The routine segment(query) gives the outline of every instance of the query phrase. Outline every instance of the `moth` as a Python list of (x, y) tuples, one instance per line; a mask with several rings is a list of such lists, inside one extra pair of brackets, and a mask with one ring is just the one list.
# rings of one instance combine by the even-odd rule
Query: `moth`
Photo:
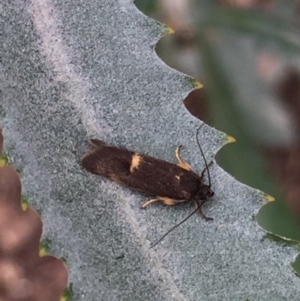
[[(212, 163), (211, 161), (208, 165), (198, 139), (198, 132), (201, 127), (197, 130), (197, 142), (205, 163), (205, 168), (199, 175), (192, 170), (190, 164), (186, 162), (181, 158), (180, 153), (182, 146), (177, 147), (175, 151), (175, 156), (177, 160), (177, 164), (172, 163), (121, 147), (106, 144), (105, 142), (95, 139), (90, 140), (92, 148), (81, 157), (81, 164), (85, 169), (94, 174), (103, 176), (123, 185), (145, 192), (154, 197), (146, 201), (142, 206), (142, 209), (155, 202), (161, 202), (168, 206), (191, 202), (195, 203), (196, 209), (186, 218), (165, 234), (155, 245), (163, 239), (167, 234), (187, 220), (191, 216), (198, 211), (203, 216), (205, 220), (212, 220), (212, 218), (205, 216), (201, 209), (202, 205), (214, 195), (211, 185), (209, 167)], [(203, 180), (205, 172), (207, 170), (209, 183), (205, 184)]]

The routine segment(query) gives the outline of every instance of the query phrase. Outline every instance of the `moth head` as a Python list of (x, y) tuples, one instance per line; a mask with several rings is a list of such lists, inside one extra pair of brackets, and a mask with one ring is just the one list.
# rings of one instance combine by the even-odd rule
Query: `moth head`
[(202, 184), (200, 187), (200, 188), (196, 196), (196, 200), (197, 199), (201, 200), (206, 201), (214, 195), (214, 193), (212, 189), (211, 189), (209, 185)]
[(197, 195), (198, 199), (195, 199), (196, 207), (196, 211), (198, 211), (203, 217), (206, 221), (210, 221), (214, 219), (210, 217), (208, 217), (203, 213), (201, 208), (203, 204), (207, 202), (214, 194), (214, 193), (211, 188), (210, 185), (202, 184), (200, 187), (199, 191)]

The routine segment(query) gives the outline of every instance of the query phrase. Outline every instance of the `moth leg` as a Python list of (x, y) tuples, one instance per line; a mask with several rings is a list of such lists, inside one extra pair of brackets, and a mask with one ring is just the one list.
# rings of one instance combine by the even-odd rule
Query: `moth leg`
[(202, 206), (205, 202), (203, 202), (202, 201), (201, 206), (198, 201), (195, 201), (195, 206), (196, 208), (199, 212), (202, 217), (207, 221), (210, 221), (214, 219), (210, 217), (208, 217), (203, 213), (201, 208)]
[(155, 202), (160, 201), (166, 205), (168, 205), (169, 206), (178, 204), (178, 203), (186, 201), (187, 200), (177, 200), (166, 197), (156, 197), (158, 198), (151, 199), (146, 202), (142, 205), (142, 208), (144, 208), (148, 206), (150, 204)]
[(191, 170), (191, 168), (190, 164), (181, 159), (180, 154), (180, 150), (181, 152), (182, 145), (180, 145), (180, 146), (176, 148), (175, 153), (175, 155), (178, 161), (177, 165), (186, 170)]

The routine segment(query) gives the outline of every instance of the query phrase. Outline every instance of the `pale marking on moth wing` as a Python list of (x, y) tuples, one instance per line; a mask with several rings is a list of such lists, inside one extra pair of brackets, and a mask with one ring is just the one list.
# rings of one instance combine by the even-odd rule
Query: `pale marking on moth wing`
[(137, 153), (134, 153), (132, 157), (131, 163), (130, 166), (130, 170), (131, 174), (135, 169), (138, 169), (138, 167), (140, 164), (142, 160), (142, 156)]

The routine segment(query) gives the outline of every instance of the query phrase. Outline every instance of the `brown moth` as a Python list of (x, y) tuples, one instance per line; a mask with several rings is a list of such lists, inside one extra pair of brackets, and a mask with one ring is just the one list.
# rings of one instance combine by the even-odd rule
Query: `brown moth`
[[(171, 231), (180, 225), (197, 211), (207, 220), (212, 220), (212, 218), (207, 217), (202, 213), (201, 206), (214, 195), (211, 186), (209, 167), (212, 163), (208, 164), (207, 163), (197, 138), (197, 141), (206, 166), (199, 176), (192, 170), (190, 164), (184, 161), (180, 156), (180, 151), (182, 146), (177, 147), (175, 153), (177, 160), (177, 164), (172, 163), (153, 157), (137, 152), (131, 151), (123, 147), (112, 146), (96, 139), (89, 140), (93, 148), (83, 155), (81, 159), (82, 166), (91, 173), (103, 176), (123, 185), (148, 193), (154, 197), (145, 202), (142, 206), (143, 209), (150, 204), (159, 201), (167, 205), (174, 205), (186, 202), (194, 202), (197, 208), (186, 218), (180, 223), (167, 232), (155, 245), (160, 241)], [(203, 177), (206, 170), (208, 173), (209, 185), (203, 184)]]

